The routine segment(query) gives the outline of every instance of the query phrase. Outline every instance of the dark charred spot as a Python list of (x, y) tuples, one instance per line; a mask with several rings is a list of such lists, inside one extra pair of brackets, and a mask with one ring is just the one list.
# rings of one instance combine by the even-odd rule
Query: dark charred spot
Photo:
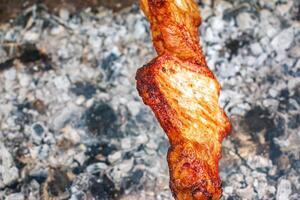
[(265, 78), (267, 82), (269, 82), (273, 84), (275, 82), (276, 78), (273, 76), (268, 74)]
[(73, 174), (78, 175), (84, 171), (83, 167), (79, 166), (77, 166), (73, 168), (72, 171)]
[(123, 179), (122, 183), (122, 187), (124, 191), (125, 190), (133, 187), (136, 189), (139, 189), (140, 184), (144, 175), (144, 171), (139, 169), (136, 170), (129, 176)]
[(42, 136), (44, 132), (44, 129), (42, 125), (38, 123), (37, 123), (32, 126), (32, 127), (34, 131), (38, 136)]
[[(266, 145), (264, 144), (260, 144), (259, 141), (257, 133), (258, 134), (264, 134), (264, 137), (267, 144), (268, 153), (269, 157), (272, 161), (276, 163), (276, 159), (280, 157), (282, 153), (279, 146), (275, 143), (274, 139), (283, 135), (285, 130), (285, 122), (283, 118), (278, 117), (274, 117), (268, 110), (263, 108), (259, 106), (256, 106), (251, 110), (246, 113), (245, 118), (246, 126), (247, 126), (253, 140), (257, 142), (261, 145)], [(261, 148), (266, 150), (265, 146)]]
[(53, 69), (51, 64), (49, 60), (48, 59), (42, 62), (40, 62), (35, 65), (30, 66), (29, 64), (29, 67), (27, 68), (27, 72), (33, 74), (39, 72), (45, 71), (49, 71), (49, 70)]
[(101, 68), (105, 71), (106, 80), (110, 80), (113, 76), (114, 72), (113, 66), (114, 60), (115, 62), (118, 58), (116, 54), (112, 53), (107, 56), (107, 57), (102, 60)]
[[(89, 158), (86, 162), (85, 160), (84, 166), (87, 166), (94, 163), (99, 162), (99, 161), (96, 157), (98, 154), (102, 155), (106, 158), (109, 156), (107, 155), (109, 155), (118, 150), (118, 149), (115, 145), (108, 143), (103, 143), (101, 144), (97, 144), (89, 146), (85, 154), (89, 156)], [(106, 159), (104, 160), (108, 161)]]
[(6, 62), (0, 63), (0, 72), (10, 68), (13, 66), (14, 59), (10, 59), (8, 60), (4, 61)]
[(66, 192), (71, 185), (71, 181), (69, 179), (67, 175), (64, 171), (56, 169), (55, 171), (54, 169), (51, 179), (51, 181), (49, 181), (48, 186), (48, 191), (51, 196), (56, 196), (56, 197), (65, 192)]
[(45, 182), (47, 178), (47, 174), (40, 174), (38, 175), (33, 175), (29, 177), (30, 180), (34, 180), (38, 182), (40, 184), (44, 183)]
[(47, 109), (47, 107), (42, 100), (38, 99), (36, 99), (32, 104), (32, 108), (37, 111), (41, 114), (45, 114)]
[[(98, 144), (94, 144), (96, 145), (92, 145), (88, 147), (86, 152), (84, 153), (87, 155), (91, 158), (95, 157), (96, 156), (100, 153), (100, 145)], [(87, 161), (89, 165), (91, 163)]]
[(246, 123), (248, 127), (251, 132), (258, 132), (273, 125), (273, 123), (271, 119), (270, 120), (270, 115), (269, 111), (265, 110), (258, 106), (255, 107), (246, 113), (245, 117)]
[(16, 105), (17, 108), (16, 111), (15, 110), (13, 114), (15, 117), (15, 123), (21, 127), (21, 129), (22, 129), (24, 125), (32, 123), (33, 118), (32, 114), (28, 113), (28, 111), (31, 107), (31, 104), (29, 102), (26, 102)]
[(138, 184), (143, 176), (144, 175), (144, 171), (139, 169), (135, 171), (134, 171), (131, 177), (131, 180), (133, 184)]
[(23, 147), (22, 147), (18, 145), (16, 148), (16, 152), (15, 150), (14, 154), (16, 166), (19, 170), (23, 168), (26, 164), (23, 162), (22, 157), (23, 159), (25, 155), (29, 154), (29, 150), (27, 148)]
[(278, 117), (275, 119), (273, 119), (273, 123), (266, 129), (265, 138), (266, 141), (269, 146), (269, 158), (275, 163), (277, 162), (277, 158), (279, 158), (280, 157), (282, 153), (279, 146), (276, 144), (274, 139), (283, 135), (285, 130), (285, 120), (282, 118)]
[(284, 89), (280, 91), (280, 96), (279, 94), (280, 98), (287, 99), (289, 98), (290, 94), (290, 93), (288, 89)]
[(289, 90), (288, 89), (284, 89), (282, 90), (281, 91), (279, 97), (279, 105), (278, 110), (282, 112), (293, 111), (297, 111), (297, 107), (295, 107), (295, 105), (289, 100), (294, 97), (297, 102), (297, 98), (299, 98), (299, 97), (295, 97), (296, 94), (296, 90), (294, 96), (291, 96), (291, 94)]
[(24, 63), (35, 62), (35, 61), (48, 59), (47, 55), (43, 53), (38, 49), (37, 48), (34, 44), (26, 44), (22, 46), (22, 53), (19, 57), (20, 61)]
[(121, 191), (116, 188), (114, 183), (113, 181), (109, 179), (107, 175), (103, 175), (102, 179), (101, 180), (97, 180), (94, 178), (93, 177), (90, 181), (90, 191), (93, 197), (98, 200), (106, 200), (117, 199), (122, 193)]
[(78, 82), (76, 83), (75, 83), (73, 87), (70, 88), (71, 92), (72, 92), (78, 96), (82, 95), (87, 99), (89, 99), (93, 97), (96, 92), (96, 88), (92, 83), (86, 82)]
[(232, 55), (237, 55), (239, 47), (240, 47), (240, 41), (238, 40), (230, 40), (230, 41), (226, 43), (226, 47), (230, 52)]
[(249, 45), (250, 42), (253, 38), (247, 34), (242, 34), (242, 35), (235, 39), (228, 39), (226, 43), (225, 44), (225, 48), (228, 49), (229, 53), (229, 59), (230, 61), (232, 57), (238, 54), (239, 50), (240, 49), (245, 46)]
[(288, 127), (292, 129), (297, 129), (300, 125), (300, 114), (295, 114), (297, 115), (293, 115), (289, 117)]
[(110, 137), (115, 137), (116, 131), (117, 116), (115, 112), (108, 104), (100, 102), (96, 102), (94, 105), (85, 112), (84, 116), (87, 127), (90, 132), (96, 135)]
[(6, 187), (6, 189), (11, 190), (15, 192), (21, 192), (22, 188), (22, 184), (19, 182), (14, 182), (12, 183)]
[(17, 111), (21, 111), (19, 112), (24, 111), (24, 109), (30, 109), (31, 108), (31, 104), (29, 102), (25, 101), (24, 103), (21, 103), (15, 106), (17, 106)]
[(105, 143), (101, 145), (99, 149), (101, 154), (106, 157), (111, 154), (117, 150), (117, 147), (115, 145), (111, 144), (109, 144)]
[[(20, 48), (20, 54), (17, 58), (22, 62), (25, 64), (27, 64), (26, 71), (30, 73), (33, 73), (43, 71), (47, 71), (52, 69), (51, 60), (49, 56), (37, 48), (35, 44), (30, 44), (29, 43), (22, 45)], [(30, 64), (32, 65), (27, 65)]]
[(112, 65), (114, 61), (116, 61), (118, 57), (117, 56), (116, 54), (112, 53), (110, 54), (105, 58), (102, 60), (102, 64), (101, 65), (102, 69), (107, 70)]
[(134, 157), (133, 153), (131, 152), (126, 152), (123, 157), (124, 160), (127, 160), (132, 158), (133, 157)]

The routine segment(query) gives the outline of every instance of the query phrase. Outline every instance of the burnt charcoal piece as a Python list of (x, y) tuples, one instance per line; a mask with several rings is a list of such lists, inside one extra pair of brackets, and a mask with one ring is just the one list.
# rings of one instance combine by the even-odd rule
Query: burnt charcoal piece
[(48, 175), (46, 174), (48, 173), (42, 173), (38, 174), (32, 175), (29, 176), (29, 180), (28, 183), (29, 181), (34, 179), (35, 180), (40, 184), (44, 183), (46, 180)]
[(275, 77), (271, 75), (267, 75), (265, 78), (268, 83), (269, 81), (272, 85), (274, 83), (276, 78)]
[(13, 153), (13, 157), (15, 158), (14, 161), (15, 159), (15, 164), (18, 169), (21, 170), (27, 165), (26, 160), (24, 163), (24, 157), (28, 156), (30, 153), (28, 148), (21, 145), (20, 143), (25, 143), (24, 137), (23, 139), (22, 137), (22, 141), (18, 144), (16, 144), (15, 140), (14, 142), (16, 146), (15, 147), (15, 151)]
[(89, 99), (93, 97), (96, 92), (96, 87), (92, 84), (88, 82), (78, 82), (76, 83), (75, 83), (73, 87), (70, 89), (71, 91), (72, 92), (78, 96), (82, 95), (87, 99)]
[(0, 72), (10, 68), (13, 66), (14, 59), (10, 59), (8, 60), (4, 61), (6, 62), (0, 63)]
[(289, 98), (290, 94), (289, 90), (288, 89), (284, 89), (280, 91), (280, 98), (287, 99)]
[(32, 127), (34, 131), (38, 136), (42, 136), (42, 134), (44, 133), (44, 129), (43, 126), (37, 123), (32, 126)]
[(88, 146), (87, 151), (84, 153), (87, 155), (91, 158), (95, 157), (96, 156), (100, 153), (100, 144), (93, 144), (95, 145)]
[(238, 40), (232, 40), (227, 43), (226, 44), (226, 48), (229, 49), (231, 55), (237, 55), (239, 47), (240, 47), (240, 41)]
[(93, 106), (86, 111), (85, 116), (85, 122), (90, 132), (96, 135), (106, 136), (110, 137), (114, 137), (116, 130), (117, 116), (115, 112), (108, 104), (100, 102), (96, 102)]
[(76, 167), (75, 167), (72, 169), (72, 173), (76, 175), (78, 175), (83, 172), (84, 169), (82, 167), (78, 166)]
[(268, 110), (265, 110), (258, 106), (255, 107), (246, 113), (245, 117), (245, 121), (248, 127), (251, 132), (258, 132), (266, 128), (273, 126), (273, 121), (269, 118), (270, 116), (270, 114)]
[(64, 171), (59, 170), (55, 170), (53, 173), (53, 177), (50, 178), (52, 179), (48, 184), (48, 191), (51, 196), (58, 196), (66, 191), (71, 185), (71, 181), (69, 179), (67, 175)]
[(15, 59), (19, 59), (22, 63), (26, 64), (31, 63), (35, 63), (35, 65), (28, 65), (27, 64), (26, 69), (29, 73), (33, 73), (41, 71), (47, 71), (52, 69), (51, 62), (50, 58), (36, 47), (35, 44), (23, 44), (25, 45), (18, 46), (17, 51), (19, 52), (14, 57), (9, 59), (2, 63), (0, 63), (0, 71), (8, 69), (13, 66), (13, 63)]
[(253, 38), (250, 36), (246, 34), (244, 34), (239, 37), (240, 38), (234, 39), (228, 39), (228, 42), (225, 43), (226, 50), (227, 48), (230, 54), (229, 59), (230, 61), (232, 57), (238, 54), (240, 48), (244, 47), (245, 46), (249, 45), (250, 42)]
[(272, 124), (268, 128), (265, 135), (265, 138), (269, 145), (269, 158), (275, 163), (276, 163), (278, 158), (282, 155), (282, 153), (279, 146), (275, 143), (274, 138), (279, 137), (284, 134), (285, 128), (284, 123), (285, 125), (285, 120), (282, 118), (277, 118), (279, 119), (274, 119)]
[(46, 112), (47, 107), (42, 100), (38, 99), (36, 100), (32, 103), (32, 108), (37, 111), (41, 114), (45, 114)]
[(133, 154), (132, 152), (126, 152), (123, 157), (124, 160), (130, 159), (135, 156)]
[(25, 102), (21, 104), (19, 104), (17, 105), (17, 109), (13, 114), (15, 117), (15, 122), (16, 124), (21, 126), (21, 130), (25, 124), (29, 124), (32, 123), (33, 116), (32, 115), (32, 114), (26, 112), (26, 109), (30, 109), (31, 108), (31, 104), (29, 102)]
[(288, 89), (284, 89), (280, 91), (279, 99), (280, 101), (279, 100), (279, 105), (278, 109), (281, 111), (286, 111), (288, 108), (289, 103), (289, 99), (290, 93)]
[(279, 158), (282, 154), (282, 153), (279, 146), (274, 142), (274, 138), (279, 137), (284, 134), (285, 129), (284, 126), (285, 122), (284, 119), (278, 117), (276, 118), (272, 117), (270, 112), (268, 110), (264, 109), (259, 106), (256, 106), (251, 110), (246, 113), (245, 117), (245, 121), (253, 139), (258, 142), (259, 142), (257, 135), (257, 133), (261, 132), (261, 131), (265, 130), (265, 134), (264, 136), (267, 143), (269, 157), (275, 164), (277, 160), (277, 158)]
[(274, 140), (270, 141), (269, 153), (269, 157), (272, 162), (276, 164), (277, 163), (277, 159), (282, 155), (282, 153), (279, 146), (274, 143), (273, 141)]
[(26, 101), (23, 103), (19, 103), (21, 104), (16, 105), (17, 109), (17, 111), (21, 112), (25, 110), (23, 109), (30, 109), (31, 107), (31, 106), (30, 102)]
[(117, 147), (111, 144), (103, 143), (105, 144), (102, 144), (99, 148), (99, 153), (106, 157), (111, 154), (117, 150)]
[(27, 66), (26, 70), (30, 73), (33, 73), (41, 71), (47, 71), (52, 69), (51, 61), (49, 57), (38, 49), (35, 44), (25, 44), (21, 46), (21, 53), (18, 59), (25, 64), (32, 63), (34, 62), (35, 64), (37, 61), (37, 64), (33, 66)]
[(119, 195), (120, 197), (121, 192), (116, 188), (114, 183), (106, 176), (108, 175), (104, 175), (101, 182), (94, 179), (91, 179), (90, 182), (91, 187), (90, 188), (91, 193), (94, 198), (98, 200), (108, 200), (117, 199)]
[(99, 154), (103, 155), (106, 159), (107, 157), (107, 156), (111, 154), (117, 150), (117, 147), (115, 145), (107, 143), (102, 143), (104, 144), (96, 144), (88, 147), (88, 148), (85, 154), (90, 158), (86, 161), (85, 160), (84, 166), (87, 166), (94, 163), (99, 162), (95, 157)]
[(105, 70), (107, 70), (113, 63), (118, 58), (116, 54), (112, 53), (111, 54), (107, 56), (107, 57), (102, 60), (102, 63), (101, 68)]
[(139, 169), (138, 169), (135, 171), (129, 176), (124, 179), (122, 183), (122, 188), (125, 190), (133, 187), (137, 188), (141, 182), (141, 180), (144, 175), (144, 171)]
[(29, 67), (25, 70), (31, 74), (33, 74), (37, 72), (46, 71), (48, 71), (52, 69), (52, 64), (51, 66), (50, 60), (46, 59), (48, 60), (45, 60), (40, 63), (37, 64), (39, 65), (29, 66), (27, 66)]
[(296, 93), (292, 96), (290, 91), (288, 89), (284, 89), (280, 91), (279, 100), (279, 102), (278, 111), (282, 112), (293, 111), (297, 111), (297, 107), (295, 107), (295, 105), (291, 103), (290, 99), (295, 97), (295, 99), (298, 103), (300, 103), (300, 101), (298, 102), (297, 99), (298, 98), (299, 100), (299, 92), (297, 95), (297, 91), (294, 92)]
[(111, 79), (113, 75), (114, 72), (112, 68), (113, 62), (118, 58), (116, 54), (112, 53), (111, 54), (107, 56), (107, 57), (102, 60), (101, 68), (105, 71), (106, 75), (105, 73), (106, 79), (107, 81)]
[[(284, 119), (285, 118), (277, 117), (274, 120), (273, 118), (273, 123), (268, 127), (267, 132), (269, 132), (273, 138), (275, 137), (279, 137), (283, 135), (284, 135), (285, 127), (285, 123), (286, 123)], [(271, 139), (270, 137), (269, 140)]]
[(22, 48), (23, 52), (22, 53), (19, 57), (20, 61), (24, 63), (27, 63), (36, 61), (41, 60), (45, 60), (47, 59), (47, 55), (43, 53), (39, 50), (37, 48), (34, 44), (25, 44)]
[(143, 176), (144, 174), (145, 173), (141, 170), (139, 169), (135, 171), (134, 171), (131, 177), (131, 180), (133, 184), (138, 184)]
[(288, 127), (292, 129), (297, 129), (300, 125), (300, 114), (296, 114), (296, 115), (290, 117), (288, 124)]

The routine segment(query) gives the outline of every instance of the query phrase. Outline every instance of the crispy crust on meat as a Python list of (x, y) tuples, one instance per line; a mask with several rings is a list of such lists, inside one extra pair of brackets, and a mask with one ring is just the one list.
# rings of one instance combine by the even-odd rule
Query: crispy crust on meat
[(214, 75), (207, 67), (199, 42), (197, 29), (200, 24), (200, 16), (196, 5), (193, 0), (141, 0), (141, 6), (151, 23), (152, 35), (158, 57), (138, 70), (136, 76), (138, 92), (146, 105), (150, 106), (169, 139), (171, 146), (167, 155), (170, 173), (170, 187), (175, 198), (179, 200), (191, 200), (220, 199), (222, 191), (221, 188), (221, 182), (218, 173), (218, 162), (221, 157), (221, 143), (223, 139), (231, 131), (231, 125), (223, 109), (219, 107), (218, 102), (220, 90), (220, 86)]

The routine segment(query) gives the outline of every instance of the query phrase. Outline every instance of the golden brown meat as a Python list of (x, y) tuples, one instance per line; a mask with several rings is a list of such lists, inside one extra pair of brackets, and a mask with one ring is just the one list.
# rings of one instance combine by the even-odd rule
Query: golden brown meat
[(168, 153), (168, 160), (170, 172), (170, 186), (176, 200), (186, 200), (195, 199), (199, 200), (212, 199), (219, 199), (221, 196), (221, 182), (218, 173), (218, 162), (221, 156), (221, 143), (224, 137), (229, 133), (231, 126), (227, 116), (218, 104), (220, 85), (212, 73), (208, 68), (199, 43), (198, 31), (201, 21), (197, 5), (193, 0), (141, 0), (141, 6), (145, 14), (151, 23), (152, 34), (154, 45), (158, 54), (157, 58), (138, 70), (136, 77), (138, 91), (145, 104), (149, 105), (152, 109), (169, 139), (171, 146)]

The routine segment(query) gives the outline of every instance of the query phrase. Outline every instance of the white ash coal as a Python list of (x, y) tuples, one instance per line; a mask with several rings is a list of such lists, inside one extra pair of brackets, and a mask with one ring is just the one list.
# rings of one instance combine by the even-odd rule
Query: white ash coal
[[(172, 199), (169, 189), (168, 169), (165, 157), (169, 145), (164, 133), (150, 110), (142, 102), (136, 91), (134, 78), (136, 70), (156, 55), (152, 46), (148, 23), (135, 3), (130, 8), (117, 12), (102, 7), (89, 9), (74, 13), (62, 9), (59, 16), (54, 16), (43, 6), (33, 6), (24, 11), (18, 18), (0, 26), (0, 189), (0, 199), (70, 199), (74, 200), (93, 199), (105, 200), (118, 199), (126, 200), (143, 199)], [(203, 25), (199, 31), (209, 66), (215, 73), (222, 86), (221, 102), (232, 121), (233, 131), (223, 144), (223, 155), (220, 166), (223, 189), (223, 199), (231, 200), (246, 199), (263, 199), (292, 200), (300, 199), (300, 64), (300, 3), (296, 0), (261, 0), (247, 1), (204, 0), (199, 2), (203, 18)]]

